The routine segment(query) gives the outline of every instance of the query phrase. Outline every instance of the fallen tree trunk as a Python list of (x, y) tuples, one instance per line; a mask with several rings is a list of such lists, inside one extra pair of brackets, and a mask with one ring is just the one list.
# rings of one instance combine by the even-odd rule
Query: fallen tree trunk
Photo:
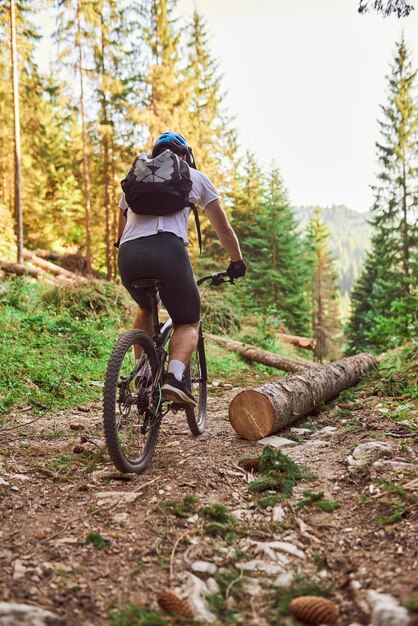
[(73, 281), (77, 280), (82, 282), (86, 282), (86, 279), (78, 275), (38, 256), (27, 250), (23, 250), (23, 257), (29, 260), (34, 265), (56, 276), (60, 277), (64, 277), (72, 280)]
[(43, 274), (41, 270), (30, 266), (25, 264), (13, 263), (0, 260), (0, 268), (7, 274), (12, 274), (20, 276), (27, 275), (37, 278)]
[(336, 397), (340, 392), (355, 385), (364, 373), (377, 365), (376, 359), (368, 354), (360, 354), (311, 370), (307, 369), (301, 373), (290, 375), (283, 379), (267, 383), (259, 387), (245, 390), (236, 395), (229, 406), (229, 419), (234, 430), (245, 439), (252, 440), (257, 440), (277, 432), (297, 420), (305, 416), (332, 398)]
[(319, 367), (317, 364), (303, 359), (293, 360), (262, 349), (256, 349), (236, 341), (231, 340), (211, 334), (205, 333), (206, 337), (219, 344), (227, 349), (240, 354), (250, 360), (288, 372), (301, 372), (308, 368), (315, 368)]
[(307, 337), (295, 336), (283, 333), (277, 333), (277, 338), (282, 342), (291, 344), (301, 348), (304, 348), (310, 350), (314, 350), (316, 344), (315, 340)]

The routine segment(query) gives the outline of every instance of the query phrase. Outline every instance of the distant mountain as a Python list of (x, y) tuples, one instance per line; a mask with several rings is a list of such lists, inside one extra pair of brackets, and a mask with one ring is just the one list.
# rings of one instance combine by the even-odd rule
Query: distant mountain
[(370, 217), (369, 213), (359, 213), (342, 205), (334, 205), (330, 207), (306, 206), (294, 207), (294, 214), (301, 227), (301, 232), (305, 231), (308, 221), (314, 214), (315, 209), (320, 208), (322, 221), (327, 224), (330, 234), (330, 249), (336, 259), (340, 277), (340, 287), (341, 295), (349, 294), (361, 270), (366, 253), (370, 249), (371, 227), (367, 221)]

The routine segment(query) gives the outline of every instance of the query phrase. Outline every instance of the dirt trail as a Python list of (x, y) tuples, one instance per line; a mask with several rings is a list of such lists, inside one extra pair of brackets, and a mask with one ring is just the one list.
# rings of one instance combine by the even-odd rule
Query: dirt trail
[[(406, 421), (396, 417), (397, 400), (374, 397), (342, 403), (308, 421), (309, 433), (291, 432), (296, 444), (283, 450), (294, 460), (309, 467), (314, 477), (299, 482), (291, 499), (282, 501), (283, 520), (273, 521), (273, 510), (260, 507), (247, 487), (253, 478), (237, 466), (240, 457), (260, 455), (263, 446), (239, 439), (227, 422), (227, 408), (236, 390), (217, 390), (222, 395), (210, 398), (208, 430), (198, 439), (189, 435), (183, 414), (166, 417), (154, 460), (145, 475), (121, 479), (112, 468), (103, 450), (100, 406), (58, 413), (6, 434), (0, 463), (1, 567), (0, 596), (3, 601), (24, 602), (52, 610), (67, 625), (99, 626), (109, 624), (109, 610), (129, 604), (155, 608), (156, 590), (164, 587), (183, 588), (197, 560), (212, 564), (221, 587), (217, 609), (218, 623), (251, 624), (291, 624), (291, 619), (278, 617), (277, 606), (277, 585), (292, 585), (291, 576), (317, 581), (318, 585), (331, 586), (333, 599), (341, 606), (340, 624), (369, 624), (366, 591), (370, 589), (392, 594), (402, 603), (418, 592), (417, 491), (414, 439)], [(217, 503), (224, 504), (238, 521), (231, 535), (207, 532), (202, 510)], [(356, 446), (369, 440), (388, 445), (383, 460), (361, 458), (349, 468), (347, 458)], [(323, 499), (339, 502), (341, 508), (328, 512), (318, 510), (315, 504), (297, 507), (304, 491), (324, 493)], [(268, 544), (279, 539), (294, 547), (278, 554)], [(32, 419), (27, 414), (11, 415), (11, 425)], [(387, 461), (409, 463), (394, 469)]]

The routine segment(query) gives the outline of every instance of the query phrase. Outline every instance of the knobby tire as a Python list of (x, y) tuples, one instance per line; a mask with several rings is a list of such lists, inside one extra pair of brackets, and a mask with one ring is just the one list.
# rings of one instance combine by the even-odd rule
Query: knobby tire
[(205, 352), (203, 335), (200, 329), (198, 344), (190, 363), (187, 367), (184, 375), (185, 381), (189, 389), (195, 397), (198, 403), (196, 407), (186, 406), (186, 415), (189, 428), (193, 435), (199, 435), (203, 433), (206, 424), (207, 406), (207, 372)]
[[(155, 449), (160, 427), (160, 420), (152, 425), (146, 435), (142, 436), (144, 443), (143, 449), (137, 458), (130, 458), (132, 454), (126, 455), (123, 444), (123, 435), (121, 431), (121, 423), (123, 419), (123, 415), (118, 416), (118, 398), (121, 392), (119, 385), (121, 381), (120, 374), (124, 360), (135, 344), (141, 346), (143, 350), (143, 360), (149, 362), (153, 381), (158, 367), (158, 357), (153, 343), (146, 332), (138, 330), (131, 330), (124, 333), (117, 342), (109, 361), (105, 379), (103, 403), (103, 413), (105, 438), (110, 458), (118, 470), (125, 473), (143, 473), (149, 464)], [(136, 422), (133, 426), (133, 432), (138, 432), (141, 418), (136, 405), (131, 404), (132, 417), (128, 411), (128, 421)], [(134, 392), (129, 388), (131, 403), (135, 397)]]

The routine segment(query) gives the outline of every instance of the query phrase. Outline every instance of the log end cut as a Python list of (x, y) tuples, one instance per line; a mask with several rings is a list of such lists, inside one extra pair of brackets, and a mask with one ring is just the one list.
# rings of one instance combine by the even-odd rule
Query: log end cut
[(269, 399), (264, 395), (255, 390), (248, 389), (234, 396), (229, 408), (229, 419), (232, 426), (237, 433), (245, 439), (252, 441), (260, 440), (271, 433), (275, 422), (275, 414), (274, 409)]

